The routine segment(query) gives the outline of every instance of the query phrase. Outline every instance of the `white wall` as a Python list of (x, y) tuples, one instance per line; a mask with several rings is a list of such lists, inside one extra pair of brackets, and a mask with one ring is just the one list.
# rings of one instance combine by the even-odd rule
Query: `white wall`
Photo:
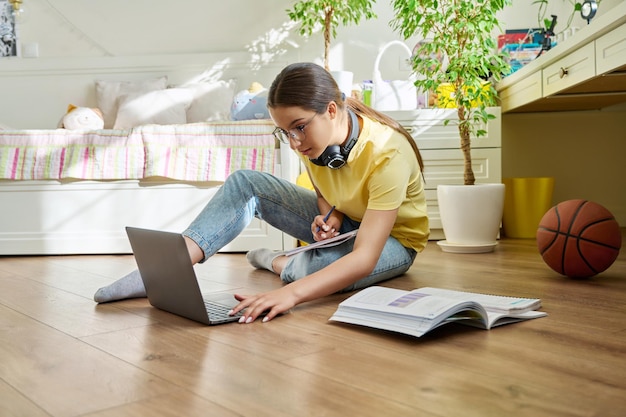
[[(38, 44), (40, 58), (185, 54), (248, 51), (251, 60), (266, 62), (279, 57), (288, 62), (299, 60), (321, 61), (324, 43), (319, 33), (307, 41), (298, 35), (285, 10), (293, 4), (293, 0), (110, 0), (24, 0), (27, 16), (20, 28), (20, 41), (24, 44)], [(377, 51), (388, 41), (401, 38), (388, 25), (394, 14), (390, 0), (375, 3), (378, 19), (363, 22), (357, 27), (339, 28), (332, 52), (331, 69), (345, 69), (355, 72), (355, 80), (370, 79)], [(537, 27), (537, 7), (532, 0), (513, 0), (513, 6), (500, 13), (504, 29)], [(552, 0), (546, 14), (558, 13), (557, 32), (563, 28), (572, 8), (570, 0)], [(392, 78), (403, 76), (399, 63), (400, 51), (390, 51), (389, 65), (384, 67), (383, 75)], [(604, 13), (621, 0), (602, 0), (599, 14)], [(571, 26), (581, 26), (586, 23), (576, 13)], [(417, 39), (406, 41), (411, 48)]]
[[(161, 55), (247, 51), (250, 61), (263, 63), (278, 59), (293, 62), (299, 60), (321, 62), (323, 51), (323, 40), (320, 33), (307, 40), (300, 36), (293, 22), (289, 21), (285, 10), (295, 2), (284, 0), (182, 0), (178, 1), (154, 0), (109, 0), (105, 1), (87, 0), (26, 0), (28, 18), (20, 27), (20, 40), (22, 44), (37, 44), (40, 58)], [(392, 16), (391, 4), (383, 1), (375, 5), (379, 19), (362, 22), (358, 27), (340, 28), (331, 53), (331, 69), (355, 71), (355, 80), (370, 79), (377, 50), (388, 41), (401, 38), (387, 25)], [(397, 57), (389, 71), (400, 71)], [(259, 80), (267, 84), (272, 80)], [(415, 42), (407, 42), (412, 47)]]
[[(206, 57), (206, 67), (198, 66), (198, 74), (208, 69), (213, 70), (218, 63), (228, 61), (232, 68), (221, 75), (238, 79), (238, 89), (247, 88), (253, 80), (268, 86), (278, 71), (287, 63), (299, 61), (322, 62), (323, 42), (321, 33), (306, 39), (297, 34), (297, 28), (287, 17), (286, 10), (294, 2), (283, 0), (233, 0), (228, 2), (213, 0), (150, 1), (94, 0), (26, 0), (27, 17), (19, 26), (19, 37), (23, 51), (37, 45), (38, 58), (7, 58), (0, 60), (0, 125), (18, 128), (50, 128), (55, 126), (69, 104), (95, 106), (95, 94), (90, 83), (88, 92), (84, 83), (102, 79), (135, 79), (140, 75), (121, 69), (105, 70), (111, 68), (136, 66), (143, 58), (153, 66), (154, 74), (167, 66), (186, 65), (190, 58), (195, 64)], [(345, 69), (355, 72), (355, 83), (372, 77), (374, 61), (379, 48), (391, 40), (400, 39), (388, 24), (393, 14), (388, 2), (375, 5), (379, 19), (362, 22), (358, 27), (341, 28), (331, 50), (331, 69)], [(386, 55), (386, 63), (381, 68), (385, 77), (407, 79), (409, 74), (405, 67), (400, 68), (400, 58), (406, 58), (406, 52), (392, 48)], [(181, 83), (180, 74), (193, 75), (187, 67), (182, 71), (178, 68), (169, 68), (177, 74), (172, 83)], [(411, 46), (416, 42), (408, 40), (407, 45)]]

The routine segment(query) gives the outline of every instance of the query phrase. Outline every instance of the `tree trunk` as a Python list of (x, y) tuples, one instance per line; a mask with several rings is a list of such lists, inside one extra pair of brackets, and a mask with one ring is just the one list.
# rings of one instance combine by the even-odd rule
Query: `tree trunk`
[(331, 6), (326, 12), (325, 16), (324, 29), (324, 68), (328, 71), (330, 71), (329, 64), (329, 52), (331, 41), (331, 26), (334, 10)]
[(458, 110), (459, 126), (460, 146), (464, 159), (464, 185), (475, 185), (475, 178), (472, 167), (471, 147), (470, 138), (470, 127), (469, 125), (470, 121), (466, 120), (467, 114), (465, 108), (461, 107)]

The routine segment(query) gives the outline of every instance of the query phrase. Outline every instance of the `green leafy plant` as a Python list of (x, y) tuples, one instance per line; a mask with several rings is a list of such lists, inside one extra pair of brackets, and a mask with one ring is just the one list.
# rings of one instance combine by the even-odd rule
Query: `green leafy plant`
[(300, 23), (299, 34), (305, 36), (309, 36), (321, 29), (323, 30), (324, 42), (324, 67), (329, 71), (329, 55), (331, 40), (336, 37), (336, 30), (340, 23), (345, 26), (352, 24), (358, 24), (362, 18), (369, 19), (377, 17), (372, 8), (374, 0), (303, 0), (295, 3), (292, 9), (287, 10), (288, 16), (292, 21)]
[[(419, 76), (415, 84), (422, 91), (437, 91), (442, 84), (450, 84), (453, 92), (450, 99), (457, 111), (460, 146), (464, 159), (464, 185), (473, 185), (475, 181), (471, 158), (471, 137), (485, 136), (486, 131), (480, 128), (496, 116), (489, 113), (487, 107), (496, 105), (498, 95), (493, 84), (510, 72), (510, 67), (504, 55), (498, 52), (493, 32), (500, 27), (496, 13), (509, 4), (511, 0), (393, 0), (394, 16), (390, 25), (406, 39), (417, 35), (429, 41), (421, 43), (411, 58), (412, 70)], [(450, 120), (444, 122), (449, 125)], [(444, 58), (438, 59), (441, 54)]]

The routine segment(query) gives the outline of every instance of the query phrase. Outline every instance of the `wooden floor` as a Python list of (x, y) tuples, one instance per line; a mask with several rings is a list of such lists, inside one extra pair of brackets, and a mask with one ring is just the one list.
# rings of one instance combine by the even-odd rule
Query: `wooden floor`
[[(144, 298), (97, 306), (91, 298), (95, 290), (135, 268), (132, 256), (0, 257), (0, 416), (443, 416), (626, 416), (626, 249), (611, 268), (590, 280), (572, 280), (556, 274), (543, 263), (532, 240), (502, 240), (494, 253), (466, 255), (444, 253), (432, 242), (407, 274), (384, 284), (405, 289), (432, 286), (469, 291), (542, 298), (547, 317), (485, 331), (459, 325), (447, 325), (420, 339), (361, 327), (327, 322), (345, 293), (298, 306), (291, 312), (268, 323), (230, 324), (210, 328), (152, 308)], [(250, 268), (241, 254), (222, 254), (196, 268), (204, 291), (259, 292), (281, 286), (278, 277)]]

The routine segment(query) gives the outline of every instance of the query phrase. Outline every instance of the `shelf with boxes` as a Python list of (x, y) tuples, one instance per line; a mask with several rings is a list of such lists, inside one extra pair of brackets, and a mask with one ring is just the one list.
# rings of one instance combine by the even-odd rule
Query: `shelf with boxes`
[[(457, 120), (456, 109), (420, 109), (412, 111), (388, 111), (384, 113), (396, 120), (409, 131), (416, 141), (422, 155), (425, 167), (424, 174), (426, 182), (426, 193), (431, 231), (431, 239), (435, 240), (444, 239), (437, 198), (437, 185), (442, 184), (463, 184), (463, 156), (460, 149), (460, 142), (457, 125), (453, 122)], [(492, 107), (487, 110), (497, 117), (481, 128), (487, 131), (487, 135), (472, 139), (472, 164), (477, 183), (501, 183), (501, 114), (499, 107)], [(448, 124), (444, 122), (450, 120)]]

